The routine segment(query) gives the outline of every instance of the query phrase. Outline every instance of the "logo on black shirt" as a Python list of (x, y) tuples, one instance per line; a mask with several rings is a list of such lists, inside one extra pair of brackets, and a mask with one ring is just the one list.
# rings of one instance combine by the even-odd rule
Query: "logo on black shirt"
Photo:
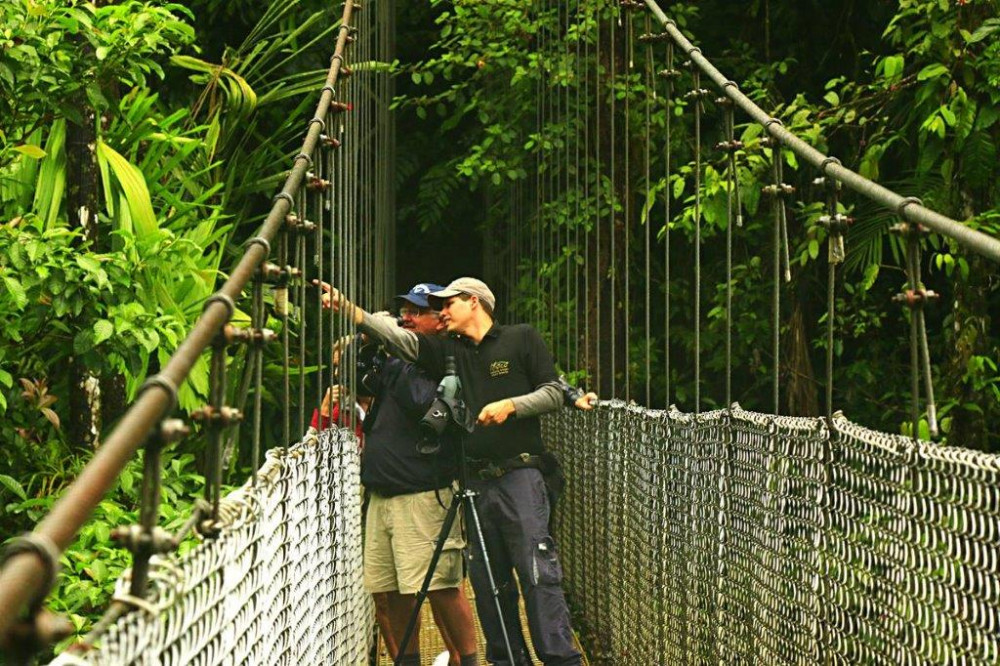
[(510, 370), (510, 361), (495, 361), (490, 364), (489, 371), (491, 377), (497, 377), (509, 374)]

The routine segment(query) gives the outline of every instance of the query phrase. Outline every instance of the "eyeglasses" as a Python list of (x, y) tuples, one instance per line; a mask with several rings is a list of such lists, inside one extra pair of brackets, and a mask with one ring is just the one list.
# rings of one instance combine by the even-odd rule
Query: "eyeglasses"
[(437, 316), (440, 314), (436, 311), (428, 308), (418, 308), (403, 306), (397, 311), (400, 318), (411, 317), (415, 317), (423, 315), (432, 315)]

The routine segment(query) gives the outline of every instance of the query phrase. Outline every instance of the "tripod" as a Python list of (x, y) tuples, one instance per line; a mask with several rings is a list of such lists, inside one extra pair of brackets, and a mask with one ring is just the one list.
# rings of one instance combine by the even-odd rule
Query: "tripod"
[(479, 545), (493, 598), (503, 635), (504, 644), (511, 664), (515, 663), (512, 649), (500, 602), (499, 591), (495, 582), (474, 500), (476, 493), (468, 488), (465, 448), (466, 432), (461, 432), (458, 436), (458, 455), (459, 469), (458, 480), (459, 486), (457, 491), (453, 496), (437, 539), (427, 571), (420, 589), (416, 595), (416, 603), (410, 616), (394, 664), (399, 666), (403, 657), (403, 652), (409, 644), (417, 624), (421, 607), (427, 596), (432, 579), (460, 506), (465, 505), (474, 527), (474, 533)]

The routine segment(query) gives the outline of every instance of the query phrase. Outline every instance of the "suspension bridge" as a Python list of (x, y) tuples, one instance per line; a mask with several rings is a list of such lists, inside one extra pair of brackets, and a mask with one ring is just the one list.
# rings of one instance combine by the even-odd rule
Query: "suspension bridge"
[[(564, 332), (550, 342), (563, 369), (586, 369), (605, 400), (597, 411), (553, 413), (543, 423), (548, 446), (561, 457), (569, 482), (553, 520), (577, 625), (592, 664), (740, 663), (993, 664), (1000, 660), (1000, 457), (916, 439), (922, 417), (933, 436), (937, 427), (923, 307), (932, 297), (921, 277), (923, 234), (939, 234), (995, 262), (1000, 260), (1000, 241), (867, 179), (794, 135), (714, 66), (654, 0), (590, 9), (583, 3), (542, 3), (561, 23), (557, 34), (538, 36), (537, 47), (572, 62), (573, 85), (559, 85), (552, 71), (539, 79), (537, 120), (541, 141), (552, 118), (571, 120), (557, 150), (540, 157), (534, 177), (497, 191), (507, 219), (489, 238), (483, 275), (505, 303), (517, 303), (524, 288), (553, 298), (512, 309), (542, 330)], [(395, 293), (393, 191), (392, 77), (373, 63), (393, 61), (393, 2), (344, 5), (327, 79), (285, 182), (264, 221), (182, 345), (144, 387), (84, 470), (33, 532), (11, 542), (0, 575), (0, 644), (13, 663), (45, 649), (61, 637), (64, 623), (44, 608), (63, 553), (137, 451), (145, 451), (141, 523), (116, 529), (116, 537), (134, 556), (100, 624), (54, 659), (59, 664), (368, 663), (373, 639), (374, 608), (362, 585), (360, 455), (353, 425), (310, 433), (306, 417), (332, 384), (356, 385), (350, 348), (337, 371), (330, 361), (333, 342), (355, 332), (353, 324), (327, 309), (309, 283), (322, 277), (359, 304), (382, 304)], [(782, 416), (780, 364), (771, 367), (771, 414), (744, 410), (732, 396), (733, 244), (749, 215), (742, 201), (752, 191), (768, 197), (760, 212), (772, 227), (771, 245), (754, 249), (772, 268), (771, 358), (780, 357), (782, 291), (788, 260), (789, 206), (799, 193), (783, 179), (787, 155), (814, 172), (828, 251), (825, 413), (807, 417)], [(909, 311), (913, 438), (871, 430), (834, 411), (834, 320), (838, 273), (851, 226), (842, 199), (870, 201), (898, 218), (906, 279), (900, 300)], [(685, 140), (694, 145), (690, 214), (695, 227), (690, 321), (670, 321), (671, 280), (670, 195), (639, 212), (636, 201), (657, 201), (649, 153), (659, 151), (671, 175), (675, 107), (687, 117)], [(178, 533), (158, 527), (161, 451), (196, 428), (207, 449), (206, 496)], [(707, 251), (726, 253), (725, 331), (725, 396), (703, 396), (701, 257)], [(703, 244), (701, 178), (711, 152), (727, 184), (723, 248)], [(203, 353), (211, 355), (211, 394), (188, 424), (173, 417), (178, 388)], [(673, 405), (670, 332), (694, 337), (693, 381), (686, 412)], [(241, 428), (250, 430), (252, 478), (226, 495), (222, 483)], [(265, 395), (280, 403), (282, 442), (265, 442), (261, 420)], [(737, 166), (752, 150), (770, 163), (768, 182), (745, 182)], [(263, 386), (264, 350), (278, 346), (283, 360), (281, 386)], [(570, 226), (547, 214), (549, 203), (571, 196), (583, 225)], [(646, 138), (638, 153), (620, 137), (644, 113)], [(637, 285), (620, 263), (640, 255), (646, 281)], [(654, 104), (670, 109), (664, 128), (649, 125)], [(742, 122), (757, 128), (752, 145), (735, 134)], [(557, 35), (579, 34), (574, 51), (559, 48)], [(666, 300), (663, 321), (653, 321), (654, 297)], [(629, 348), (642, 348), (641, 373), (628, 359)], [(193, 537), (199, 545), (178, 556), (177, 544)], [(662, 277), (652, 271), (654, 252), (662, 256)], [(652, 350), (654, 331), (666, 349)]]

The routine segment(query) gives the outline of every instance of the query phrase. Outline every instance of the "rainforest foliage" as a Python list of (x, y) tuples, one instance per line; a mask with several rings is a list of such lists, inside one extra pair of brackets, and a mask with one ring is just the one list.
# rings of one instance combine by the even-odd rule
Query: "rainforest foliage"
[[(486, 257), (502, 252), (515, 226), (541, 239), (524, 243), (518, 275), (496, 273), (490, 277), (510, 294), (519, 289), (516, 314), (545, 326), (565, 371), (581, 371), (603, 393), (644, 400), (648, 360), (651, 404), (693, 409), (694, 205), (698, 198), (702, 239), (701, 408), (725, 404), (725, 243), (731, 167), (715, 145), (727, 139), (718, 89), (703, 99), (700, 168), (696, 170), (692, 72), (681, 53), (674, 54), (673, 94), (668, 105), (664, 45), (644, 46), (640, 34), (660, 31), (639, 12), (630, 15), (611, 2), (433, 2), (408, 11), (432, 14), (439, 29), (429, 56), (410, 65), (399, 107), (418, 117), (420, 130), (400, 133), (407, 186), (400, 191), (401, 209), (414, 229), (428, 229), (458, 219), (481, 219)], [(902, 0), (898, 3), (759, 0), (737, 4), (710, 1), (659, 3), (718, 68), (760, 106), (815, 147), (871, 179), (994, 236), (1000, 235), (1000, 113), (1000, 4), (994, 0)], [(781, 285), (779, 358), (772, 354), (772, 202), (761, 192), (773, 181), (774, 150), (762, 143), (761, 127), (736, 114), (736, 175), (744, 225), (733, 232), (733, 398), (747, 408), (771, 411), (771, 370), (778, 364), (783, 414), (823, 414), (827, 262), (824, 190), (788, 150), (780, 152), (784, 178), (796, 191), (786, 202), (790, 280)], [(903, 242), (889, 231), (899, 218), (844, 190), (837, 210), (853, 218), (837, 280), (834, 328), (834, 406), (858, 422), (892, 432), (909, 432), (909, 313), (892, 299), (906, 287)], [(1000, 450), (995, 423), (1000, 414), (1000, 288), (995, 265), (931, 233), (923, 239), (923, 282), (942, 296), (927, 312), (934, 382), (945, 442), (970, 448)], [(664, 241), (670, 228), (670, 299), (666, 305)], [(592, 287), (589, 303), (575, 297), (588, 271)], [(645, 234), (652, 240), (651, 261), (646, 265)], [(611, 316), (594, 314), (596, 297)], [(604, 357), (598, 368), (592, 362), (599, 344)], [(664, 323), (670, 314), (669, 360)], [(646, 345), (647, 316), (652, 345)]]
[[(32, 527), (79, 469), (143, 382), (177, 347), (245, 238), (252, 234), (302, 131), (300, 119), (322, 84), (338, 11), (319, 0), (273, 2), (14, 0), (0, 3), (0, 535), (4, 539)], [(563, 369), (602, 391), (643, 400), (649, 362), (650, 403), (692, 409), (694, 202), (698, 199), (702, 224), (702, 408), (724, 403), (725, 252), (731, 167), (712, 147), (727, 137), (715, 93), (704, 100), (702, 155), (696, 163), (692, 74), (680, 54), (668, 104), (663, 44), (647, 49), (636, 37), (655, 28), (638, 13), (629, 18), (611, 0), (427, 0), (397, 4), (399, 266), (402, 281), (450, 279), (460, 272), (480, 272), (520, 225), (556, 244), (543, 252), (521, 254), (519, 271), (486, 270), (515, 315), (542, 323)], [(872, 179), (995, 236), (1000, 236), (1000, 5), (997, 0), (901, 0), (897, 3), (803, 0), (698, 1), (660, 3), (740, 90), (817, 148)], [(761, 191), (771, 181), (775, 149), (761, 144), (761, 128), (736, 115), (736, 172), (744, 217), (734, 245), (733, 398), (752, 410), (770, 411), (770, 371), (778, 363), (784, 413), (822, 413), (827, 261), (823, 190), (787, 150), (778, 155), (796, 194), (788, 201), (790, 281), (782, 286), (780, 355), (771, 355), (772, 212)], [(908, 314), (892, 300), (905, 286), (902, 241), (889, 233), (895, 217), (844, 191), (839, 209), (854, 218), (836, 286), (834, 404), (855, 421), (892, 432), (906, 431), (909, 408)], [(922, 240), (924, 281), (943, 297), (927, 311), (933, 372), (946, 443), (997, 452), (1000, 414), (1000, 285), (996, 266), (931, 233)], [(135, 461), (68, 554), (52, 605), (84, 630), (103, 605), (128, 555), (109, 544), (111, 528), (136, 521), (140, 461)], [(168, 452), (161, 514), (168, 529), (181, 521), (204, 484), (197, 470), (201, 442), (194, 438)], [(204, 403), (208, 365), (202, 360), (181, 392), (182, 411)], [(612, 323), (605, 326), (576, 286), (587, 269)], [(582, 239), (598, 233), (621, 241), (627, 228), (633, 241), (598, 250)], [(584, 358), (600, 344), (607, 363), (603, 375)], [(664, 243), (669, 229), (671, 289), (666, 293)], [(482, 237), (482, 255), (468, 251), (470, 237)], [(654, 248), (646, 269), (645, 237)], [(593, 324), (585, 341), (578, 322)], [(663, 326), (670, 319), (669, 358)]]

